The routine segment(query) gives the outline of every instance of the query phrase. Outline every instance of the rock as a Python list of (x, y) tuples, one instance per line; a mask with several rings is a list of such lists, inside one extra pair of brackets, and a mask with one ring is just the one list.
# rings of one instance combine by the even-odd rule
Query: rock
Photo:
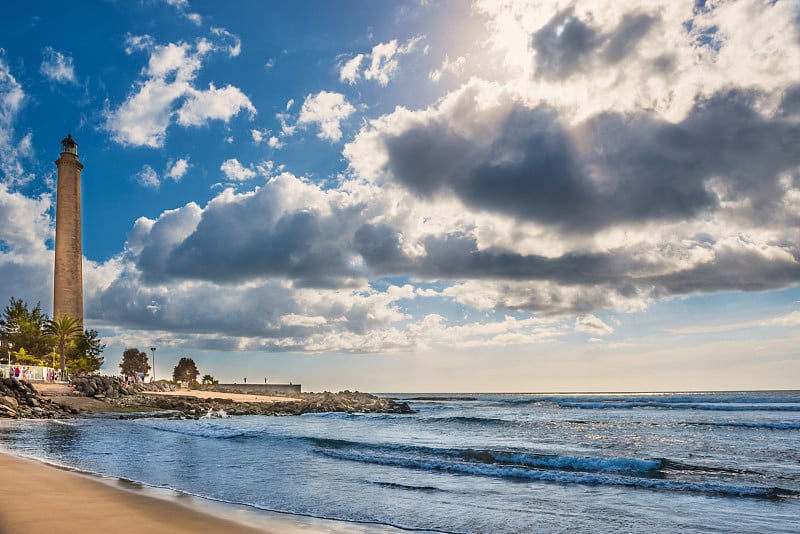
[(9, 396), (0, 396), (0, 404), (12, 409), (16, 409), (19, 404), (17, 400), (13, 397)]

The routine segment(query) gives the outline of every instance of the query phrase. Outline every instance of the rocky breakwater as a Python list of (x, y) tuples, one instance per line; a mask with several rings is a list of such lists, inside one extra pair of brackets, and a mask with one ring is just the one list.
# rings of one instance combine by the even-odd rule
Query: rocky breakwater
[(394, 413), (401, 414), (416, 413), (405, 403), (397, 403), (392, 400), (364, 393), (346, 391), (337, 393), (326, 392), (322, 393), (303, 393), (298, 396), (284, 401), (262, 402), (237, 402), (224, 398), (202, 398), (192, 397), (190, 393), (184, 396), (168, 396), (148, 395), (144, 392), (125, 400), (130, 403), (168, 411), (175, 417), (188, 418), (219, 416), (254, 415), (300, 415), (306, 413), (340, 412), (349, 413)]
[(40, 395), (32, 384), (25, 380), (19, 380), (13, 377), (0, 379), (0, 418), (50, 418), (64, 415), (64, 409), (47, 398)]
[(171, 391), (175, 389), (175, 385), (166, 382), (127, 384), (118, 377), (100, 376), (77, 376), (72, 381), (72, 385), (76, 392), (89, 397), (93, 397), (97, 399), (119, 399), (141, 393), (147, 391)]

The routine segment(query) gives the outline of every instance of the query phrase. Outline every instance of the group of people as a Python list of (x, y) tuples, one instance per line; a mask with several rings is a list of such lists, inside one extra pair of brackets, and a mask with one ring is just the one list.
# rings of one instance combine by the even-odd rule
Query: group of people
[(31, 370), (26, 366), (20, 369), (19, 365), (9, 368), (9, 376), (30, 381), (32, 377)]
[[(28, 381), (39, 379), (35, 375), (34, 370), (27, 366), (20, 368), (19, 364), (15, 366), (9, 366), (8, 371), (8, 376)], [(47, 368), (47, 369), (43, 377), (46, 382), (58, 382), (62, 380), (61, 370), (57, 369)]]
[(56, 369), (48, 368), (45, 378), (47, 382), (61, 382), (61, 369)]
[[(132, 385), (145, 382), (144, 373), (135, 373), (132, 375), (122, 375), (125, 384)], [(151, 381), (152, 383), (152, 376)]]

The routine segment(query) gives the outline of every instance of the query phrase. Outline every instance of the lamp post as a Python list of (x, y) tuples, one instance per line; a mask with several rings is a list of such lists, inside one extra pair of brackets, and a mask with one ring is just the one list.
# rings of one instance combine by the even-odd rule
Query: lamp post
[(150, 347), (151, 353), (152, 351), (153, 369), (153, 381), (157, 380), (156, 379), (156, 372), (155, 355), (156, 347)]

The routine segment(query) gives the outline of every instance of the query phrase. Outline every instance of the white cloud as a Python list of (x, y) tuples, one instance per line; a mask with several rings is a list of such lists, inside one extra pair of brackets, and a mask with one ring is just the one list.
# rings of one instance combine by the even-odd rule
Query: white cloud
[[(372, 49), (370, 54), (359, 54), (341, 64), (339, 72), (340, 81), (353, 84), (362, 77), (367, 80), (374, 80), (382, 86), (386, 86), (399, 69), (398, 57), (412, 52), (424, 36), (417, 36), (410, 39), (404, 44), (399, 44), (397, 39), (375, 45)], [(362, 69), (364, 62), (366, 66)]]
[(244, 167), (236, 158), (232, 158), (225, 161), (221, 164), (220, 169), (229, 180), (240, 181), (245, 181), (254, 178), (258, 173), (251, 168)]
[(255, 144), (259, 144), (263, 141), (269, 137), (270, 131), (267, 129), (260, 130), (258, 129), (251, 129), (250, 131), (253, 140)]
[(241, 40), (235, 35), (223, 28), (212, 27), (211, 32), (215, 35), (229, 42), (226, 48), (230, 57), (237, 57), (241, 52)]
[[(264, 142), (271, 148), (275, 149), (279, 149), (285, 146), (285, 143), (281, 141), (278, 137), (271, 134), (270, 130), (266, 129), (261, 130), (255, 129), (251, 129), (251, 135), (255, 144), (258, 145)], [(293, 127), (289, 127), (284, 123), (281, 133), (282, 136), (291, 135), (294, 131)], [(282, 119), (285, 121), (288, 117)]]
[(603, 336), (608, 335), (614, 332), (614, 328), (604, 322), (593, 314), (588, 314), (586, 315), (580, 316), (575, 319), (575, 329), (593, 336)]
[(361, 63), (364, 58), (364, 54), (357, 54), (357, 55), (344, 63), (340, 69), (340, 81), (344, 82), (346, 81), (353, 85), (360, 76), (359, 71)]
[(169, 5), (175, 7), (182, 16), (197, 26), (201, 26), (202, 22), (202, 17), (198, 13), (188, 12), (187, 10), (190, 6), (188, 0), (164, 0)]
[(73, 58), (55, 50), (51, 47), (46, 47), (43, 53), (43, 60), (40, 67), (40, 72), (47, 78), (56, 82), (63, 83), (77, 83), (74, 67)]
[(25, 171), (22, 164), (22, 159), (31, 155), (31, 133), (27, 134), (17, 142), (14, 134), (15, 122), (27, 98), (23, 88), (12, 74), (5, 60), (4, 50), (0, 47), (0, 144), (3, 148), (0, 152), (0, 169), (4, 182), (10, 186), (21, 185), (33, 179), (33, 175)]
[(319, 138), (335, 142), (340, 141), (342, 134), (340, 124), (355, 111), (355, 107), (348, 103), (343, 94), (332, 92), (322, 91), (315, 95), (307, 95), (301, 109), (297, 124), (318, 124), (320, 129), (318, 134)]
[(265, 63), (265, 68), (270, 69), (274, 67), (275, 65), (275, 59), (273, 58), (269, 58)]
[(187, 99), (177, 113), (177, 123), (183, 126), (198, 126), (204, 124), (209, 120), (220, 120), (227, 122), (234, 116), (238, 115), (242, 110), (249, 111), (251, 118), (257, 111), (247, 96), (239, 89), (230, 85), (217, 90), (212, 82), (207, 90), (189, 90)]
[(429, 79), (434, 82), (438, 82), (444, 74), (448, 73), (456, 75), (460, 75), (463, 71), (466, 64), (466, 59), (464, 56), (460, 56), (452, 61), (449, 58), (446, 54), (442, 64), (439, 68), (434, 70), (429, 73)]
[[(168, 126), (175, 120), (180, 126), (201, 126), (212, 120), (228, 121), (243, 110), (254, 116), (256, 110), (246, 95), (238, 88), (230, 85), (217, 89), (212, 82), (206, 90), (196, 88), (193, 84), (207, 54), (224, 49), (234, 56), (234, 50), (224, 44), (198, 39), (194, 46), (184, 42), (155, 45), (149, 36), (128, 36), (126, 52), (150, 51), (147, 68), (142, 71), (144, 79), (134, 85), (133, 91), (117, 109), (107, 109), (105, 113), (106, 127), (112, 134), (113, 139), (119, 143), (137, 146), (161, 147), (164, 143)], [(217, 34), (229, 39), (233, 37), (227, 31), (218, 29)]]
[(188, 158), (180, 158), (176, 160), (168, 162), (167, 168), (165, 171), (165, 177), (169, 178), (177, 182), (185, 175), (189, 168), (189, 162)]
[(201, 26), (202, 24), (202, 16), (197, 13), (185, 13), (184, 16), (190, 21), (197, 26)]
[(160, 180), (155, 170), (149, 165), (145, 164), (139, 172), (134, 177), (137, 182), (142, 186), (157, 189), (160, 185)]

